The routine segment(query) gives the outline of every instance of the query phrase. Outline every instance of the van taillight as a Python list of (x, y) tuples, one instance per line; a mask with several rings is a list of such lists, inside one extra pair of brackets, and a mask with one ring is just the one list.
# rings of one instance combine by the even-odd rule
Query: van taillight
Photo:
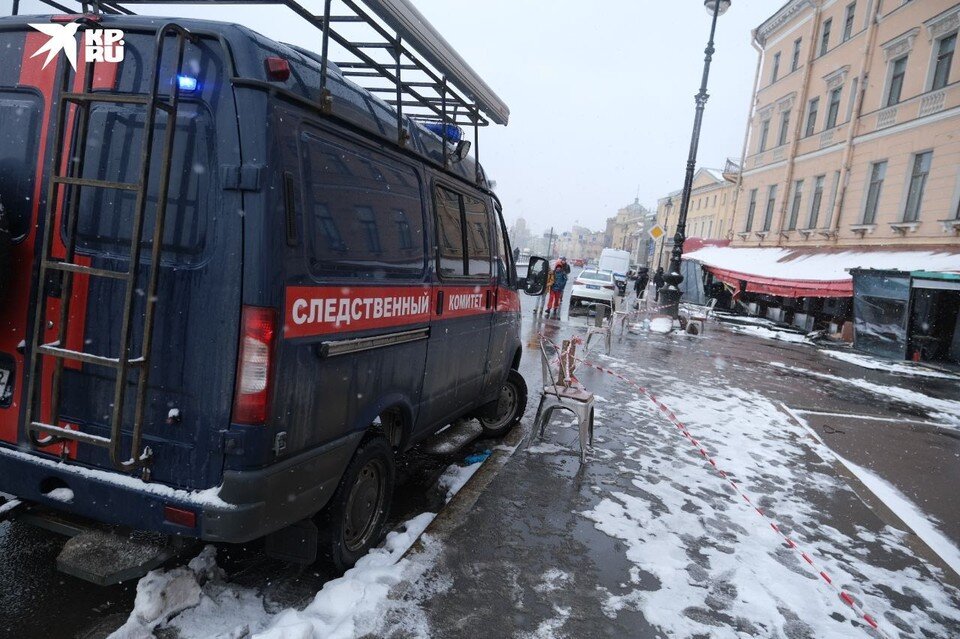
[(276, 316), (273, 309), (248, 306), (244, 306), (242, 310), (241, 337), (238, 356), (236, 389), (233, 410), (233, 422), (245, 424), (261, 424), (266, 421), (267, 415), (271, 373), (273, 341), (276, 333)]

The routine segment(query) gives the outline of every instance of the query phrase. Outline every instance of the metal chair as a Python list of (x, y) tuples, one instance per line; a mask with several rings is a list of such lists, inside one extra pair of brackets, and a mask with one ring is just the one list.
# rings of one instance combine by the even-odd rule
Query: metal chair
[(606, 352), (609, 356), (611, 349), (611, 327), (609, 319), (611, 312), (611, 308), (604, 304), (592, 304), (595, 312), (593, 326), (588, 326), (585, 344), (585, 352), (589, 351), (590, 340), (597, 335), (601, 336), (604, 341)]
[(577, 416), (578, 422), (581, 464), (585, 463), (588, 448), (592, 448), (594, 424), (594, 395), (585, 389), (572, 374), (575, 367), (575, 345), (568, 340), (564, 341), (558, 354), (559, 363), (555, 374), (551, 359), (546, 350), (544, 341), (541, 340), (540, 346), (543, 380), (544, 384), (533, 427), (538, 431), (538, 439), (542, 439), (553, 412), (559, 409), (572, 412)]
[(701, 309), (688, 313), (686, 331), (693, 335), (701, 335), (704, 331), (706, 322), (712, 315), (717, 302), (717, 298), (711, 298), (707, 306)]

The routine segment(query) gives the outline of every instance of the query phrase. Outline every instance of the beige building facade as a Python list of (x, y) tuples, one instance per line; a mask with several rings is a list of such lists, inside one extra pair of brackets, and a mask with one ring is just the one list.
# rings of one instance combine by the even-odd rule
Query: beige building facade
[(730, 233), (734, 246), (826, 247), (960, 245), (960, 63), (955, 59), (960, 23), (960, 3), (951, 0), (790, 0), (754, 32), (756, 44), (761, 48), (754, 105), (750, 115), (742, 173)]
[[(717, 169), (701, 168), (695, 173), (691, 194), (690, 204), (687, 216), (685, 237), (707, 240), (729, 239), (733, 222), (734, 204), (736, 189), (736, 176)], [(662, 266), (666, 268), (669, 261), (681, 205), (681, 191), (676, 191), (658, 200), (657, 213), (657, 222), (667, 233), (657, 241), (652, 262), (652, 267)]]

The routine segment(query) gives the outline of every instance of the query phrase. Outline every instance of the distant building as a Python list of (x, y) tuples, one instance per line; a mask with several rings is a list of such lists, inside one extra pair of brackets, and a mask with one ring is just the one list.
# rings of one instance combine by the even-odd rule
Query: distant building
[[(737, 176), (735, 170), (725, 170), (701, 168), (695, 173), (687, 219), (685, 237), (707, 240), (729, 239), (733, 218)], [(681, 206), (681, 191), (675, 191), (658, 200), (657, 223), (667, 232), (656, 243), (653, 267), (662, 266), (666, 269), (669, 262)], [(735, 169), (735, 165), (727, 168)]]
[(741, 194), (736, 213), (734, 246), (836, 247), (960, 245), (960, 135), (960, 64), (954, 63), (960, 14), (960, 5), (938, 0), (919, 2), (819, 2), (791, 0), (755, 31), (755, 41), (763, 48), (755, 105), (751, 115)]
[(639, 197), (634, 202), (618, 210), (616, 215), (607, 219), (604, 237), (605, 247), (629, 251), (633, 256), (633, 262), (644, 265), (649, 252), (646, 241), (646, 234), (650, 226), (651, 211), (639, 203)]
[(531, 249), (530, 242), (532, 238), (532, 234), (527, 225), (524, 217), (518, 217), (516, 221), (512, 224), (508, 230), (508, 234), (510, 238), (511, 243), (514, 248), (518, 248), (522, 250)]

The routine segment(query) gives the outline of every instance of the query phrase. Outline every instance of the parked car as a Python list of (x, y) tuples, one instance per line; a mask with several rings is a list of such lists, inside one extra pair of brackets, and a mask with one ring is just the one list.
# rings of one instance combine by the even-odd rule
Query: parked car
[[(216, 542), (245, 542), (264, 537), (287, 557), (308, 564), (321, 555), (342, 570), (381, 541), (394, 487), (396, 455), (460, 417), (476, 416), (488, 435), (503, 434), (521, 419), (528, 395), (521, 373), (520, 304), (512, 255), (497, 196), (462, 145), (397, 111), (312, 53), (270, 40), (241, 26), (211, 21), (102, 14), (93, 21), (81, 16), (0, 18), (0, 121), (13, 132), (0, 147), (0, 166), (18, 166), (17, 179), (1, 181), (2, 197), (21, 256), (1, 310), (0, 491), (20, 498), (31, 523), (76, 534), (108, 527)], [(91, 93), (67, 93), (60, 86), (83, 92), (82, 64), (74, 80), (65, 59), (42, 70), (23, 47), (34, 40), (29, 23), (63, 20), (123, 30), (126, 57), (123, 63), (98, 63)], [(503, 124), (506, 106), (488, 90), (476, 109)], [(84, 104), (84, 125), (64, 126), (62, 114), (77, 104)], [(457, 57), (451, 68), (482, 85)], [(158, 106), (147, 100), (152, 86), (159, 86)]]
[(582, 309), (592, 304), (600, 303), (605, 304), (613, 311), (616, 307), (616, 283), (612, 272), (593, 269), (585, 269), (575, 279), (572, 287), (570, 301), (570, 311)]
[(573, 266), (580, 267), (584, 267), (585, 265), (585, 260), (583, 259), (575, 259), (573, 262)]

